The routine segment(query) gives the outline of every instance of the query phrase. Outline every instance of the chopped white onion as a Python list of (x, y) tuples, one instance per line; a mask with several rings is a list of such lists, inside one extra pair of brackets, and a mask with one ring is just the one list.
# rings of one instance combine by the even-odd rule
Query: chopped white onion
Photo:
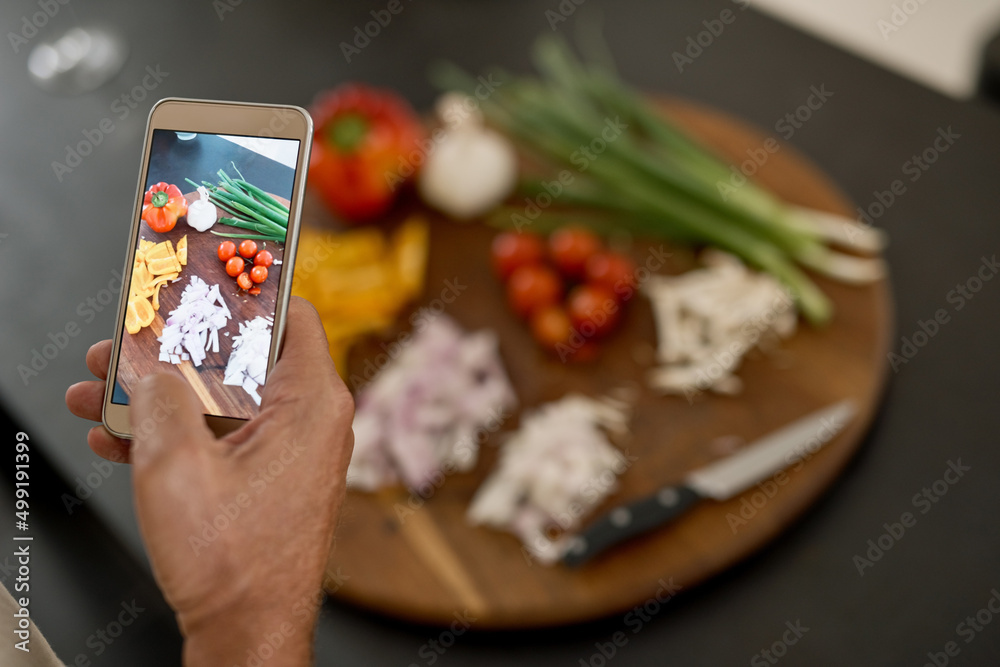
[(233, 349), (227, 364), (223, 383), (227, 385), (239, 386), (251, 396), (257, 405), (260, 405), (261, 399), (257, 389), (264, 384), (266, 378), (267, 362), (270, 353), (271, 337), (271, 324), (268, 319), (260, 316), (239, 325), (240, 333), (232, 339)]
[[(161, 344), (158, 360), (178, 364), (189, 358), (195, 366), (200, 366), (206, 357), (206, 352), (214, 335), (216, 342), (218, 329), (225, 327), (231, 315), (217, 285), (210, 286), (197, 276), (193, 275), (188, 286), (183, 291), (179, 306), (169, 314), (161, 335), (157, 339)], [(213, 350), (218, 353), (217, 342)]]
[(474, 524), (484, 524), (514, 533), (533, 556), (543, 563), (552, 563), (562, 555), (568, 543), (566, 534), (554, 540), (547, 534), (553, 529), (567, 533), (575, 530), (589, 513), (617, 488), (617, 477), (628, 468), (629, 462), (624, 454), (610, 443), (605, 431), (620, 435), (626, 433), (630, 412), (628, 402), (608, 397), (598, 400), (570, 393), (560, 400), (546, 404), (521, 419), (521, 428), (504, 443), (497, 468), (478, 490), (468, 510), (467, 517)]

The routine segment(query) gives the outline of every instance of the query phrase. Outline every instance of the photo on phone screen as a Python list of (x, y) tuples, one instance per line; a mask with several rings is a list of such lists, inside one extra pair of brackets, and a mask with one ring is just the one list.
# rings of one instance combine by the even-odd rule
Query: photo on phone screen
[(125, 406), (141, 378), (153, 372), (175, 372), (184, 378), (200, 398), (206, 415), (244, 419), (256, 417), (267, 370), (285, 248), (285, 237), (301, 142), (295, 139), (238, 136), (155, 129), (152, 135), (143, 202), (136, 223), (139, 227), (132, 253), (132, 270), (119, 355), (111, 402)]

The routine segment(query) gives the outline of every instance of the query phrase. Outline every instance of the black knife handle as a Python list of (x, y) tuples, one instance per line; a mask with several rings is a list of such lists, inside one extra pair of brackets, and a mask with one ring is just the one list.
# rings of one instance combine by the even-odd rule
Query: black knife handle
[(611, 547), (672, 521), (704, 497), (685, 485), (663, 487), (654, 494), (628, 504), (617, 507), (598, 519), (579, 534), (571, 538), (568, 549), (563, 558), (563, 562), (571, 567), (579, 566)]

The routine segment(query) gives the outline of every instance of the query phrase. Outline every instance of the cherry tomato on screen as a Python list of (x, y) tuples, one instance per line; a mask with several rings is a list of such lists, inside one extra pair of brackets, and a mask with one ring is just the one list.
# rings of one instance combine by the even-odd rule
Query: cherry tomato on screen
[(234, 242), (230, 241), (223, 241), (219, 246), (217, 251), (218, 257), (221, 261), (226, 262), (236, 255), (236, 246)]
[(257, 245), (255, 241), (248, 239), (241, 241), (239, 248), (239, 254), (246, 259), (252, 259), (257, 253)]
[(512, 309), (520, 316), (526, 318), (542, 307), (554, 304), (559, 301), (562, 293), (562, 283), (556, 272), (547, 266), (537, 265), (526, 265), (518, 268), (512, 273), (507, 284), (507, 296)]
[(260, 250), (254, 258), (254, 266), (270, 267), (273, 262), (273, 256), (271, 252), (266, 250)]
[(250, 272), (250, 277), (253, 283), (263, 283), (267, 279), (268, 271), (265, 266), (254, 266)]
[(239, 274), (237, 278), (237, 284), (241, 289), (248, 290), (252, 288), (253, 284), (249, 275), (245, 272)]
[(243, 258), (233, 256), (226, 263), (226, 271), (229, 276), (234, 278), (240, 275), (244, 271), (245, 265)]

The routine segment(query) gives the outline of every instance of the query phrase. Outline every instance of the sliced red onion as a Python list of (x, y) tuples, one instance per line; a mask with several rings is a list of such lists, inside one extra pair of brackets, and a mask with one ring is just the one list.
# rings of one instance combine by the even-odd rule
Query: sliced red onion
[(440, 474), (470, 470), (477, 460), (479, 443), (490, 432), (499, 429), (507, 414), (517, 403), (499, 355), (496, 335), (488, 330), (467, 334), (448, 316), (427, 314), (412, 320), (418, 324), (412, 334), (392, 347), (396, 354), (357, 395), (357, 407), (354, 425), (355, 447), (348, 474), (348, 483), (357, 488), (372, 490), (402, 481), (412, 490), (419, 492), (442, 478)]

